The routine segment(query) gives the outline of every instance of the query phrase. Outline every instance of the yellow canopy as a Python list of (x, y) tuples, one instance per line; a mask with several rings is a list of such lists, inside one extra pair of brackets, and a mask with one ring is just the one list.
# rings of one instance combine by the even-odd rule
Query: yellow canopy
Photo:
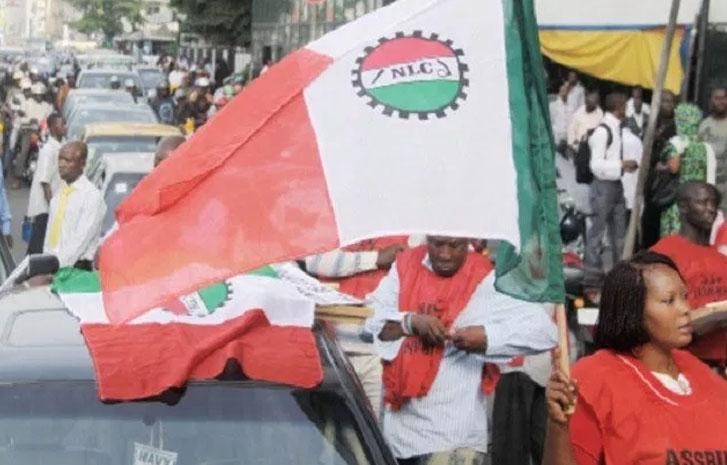
[[(539, 34), (542, 53), (555, 62), (601, 79), (609, 80), (628, 85), (640, 85), (645, 88), (653, 88), (658, 67), (662, 44), (664, 40), (664, 30), (569, 30), (556, 29), (552, 30), (541, 30)], [(679, 53), (680, 43), (684, 33), (683, 29), (678, 29), (674, 39), (665, 83), (665, 87), (678, 95), (680, 91), (683, 74)]]

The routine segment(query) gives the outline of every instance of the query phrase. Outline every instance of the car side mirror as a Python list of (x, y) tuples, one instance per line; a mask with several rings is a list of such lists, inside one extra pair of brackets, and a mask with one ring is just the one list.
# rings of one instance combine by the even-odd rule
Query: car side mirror
[(58, 258), (54, 255), (48, 254), (34, 254), (29, 257), (28, 264), (24, 273), (16, 279), (16, 285), (26, 280), (36, 276), (54, 274), (59, 270), (60, 266)]
[(25, 257), (21, 263), (16, 267), (0, 287), (0, 293), (12, 288), (36, 277), (43, 276), (48, 276), (57, 272), (60, 267), (59, 261), (56, 256), (48, 254), (35, 254)]

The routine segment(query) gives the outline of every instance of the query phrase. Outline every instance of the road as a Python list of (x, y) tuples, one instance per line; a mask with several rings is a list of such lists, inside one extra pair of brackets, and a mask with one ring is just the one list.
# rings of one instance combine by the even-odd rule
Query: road
[(27, 206), (29, 191), (28, 187), (17, 190), (13, 190), (8, 188), (7, 193), (13, 217), (12, 224), (12, 233), (14, 244), (12, 252), (16, 262), (22, 260), (27, 250), (27, 243), (22, 241), (22, 226), (23, 220), (27, 211)]

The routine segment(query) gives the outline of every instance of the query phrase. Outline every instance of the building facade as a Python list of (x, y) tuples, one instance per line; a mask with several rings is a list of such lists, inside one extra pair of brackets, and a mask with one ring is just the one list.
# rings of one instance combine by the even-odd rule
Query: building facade
[(385, 0), (257, 0), (252, 3), (252, 63), (258, 70), (267, 63), (277, 61), (285, 55), (345, 23), (364, 15), (390, 2)]

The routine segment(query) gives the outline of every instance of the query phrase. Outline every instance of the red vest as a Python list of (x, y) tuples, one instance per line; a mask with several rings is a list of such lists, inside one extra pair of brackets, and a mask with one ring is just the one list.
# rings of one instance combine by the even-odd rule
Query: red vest
[[(401, 253), (397, 259), (397, 270), (400, 282), (399, 307), (400, 311), (408, 311), (437, 316), (448, 330), (466, 306), (477, 287), (492, 270), (492, 263), (480, 254), (470, 252), (461, 268), (453, 277), (447, 278), (439, 276), (422, 264), (427, 252), (426, 246), (421, 246)], [(419, 338), (411, 335), (404, 340), (397, 356), (393, 361), (384, 364), (383, 380), (385, 389), (385, 402), (394, 409), (398, 409), (410, 398), (426, 396), (433, 383), (443, 356), (443, 347), (424, 348)]]
[[(727, 258), (712, 247), (698, 245), (681, 236), (673, 235), (659, 241), (652, 250), (668, 256), (676, 263), (687, 284), (690, 305), (695, 309), (712, 302), (727, 300)], [(689, 346), (688, 350), (701, 359), (724, 363), (727, 359), (727, 330), (718, 330), (701, 337)]]
[[(373, 270), (366, 272), (357, 274), (346, 278), (333, 279), (327, 278), (322, 281), (339, 283), (338, 291), (347, 294), (360, 299), (364, 299), (368, 294), (374, 291), (380, 282), (387, 275), (387, 270)], [(408, 236), (392, 236), (375, 239), (365, 240), (344, 248), (343, 250), (349, 252), (361, 252), (380, 251), (388, 247), (395, 245), (408, 246)]]
[[(675, 350), (673, 356), (680, 370), (689, 381), (692, 389), (692, 395), (682, 396), (670, 392), (638, 359), (602, 350), (577, 362), (571, 375), (579, 382), (579, 396), (575, 414), (586, 403), (593, 411), (601, 436), (605, 463), (611, 465), (631, 464), (650, 465), (699, 465), (727, 463), (727, 383), (716, 375), (704, 364), (687, 352)], [(574, 443), (583, 443), (583, 438), (578, 438), (579, 430), (573, 427), (570, 433)]]

